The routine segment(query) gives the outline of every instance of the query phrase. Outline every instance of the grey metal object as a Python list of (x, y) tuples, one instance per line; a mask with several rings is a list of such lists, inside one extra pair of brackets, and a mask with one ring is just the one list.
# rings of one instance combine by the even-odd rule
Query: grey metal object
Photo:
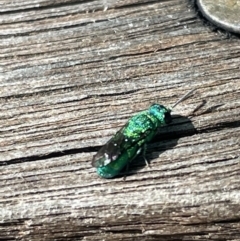
[(197, 0), (197, 4), (204, 17), (206, 17), (209, 21), (222, 28), (228, 31), (240, 34), (240, 0)]

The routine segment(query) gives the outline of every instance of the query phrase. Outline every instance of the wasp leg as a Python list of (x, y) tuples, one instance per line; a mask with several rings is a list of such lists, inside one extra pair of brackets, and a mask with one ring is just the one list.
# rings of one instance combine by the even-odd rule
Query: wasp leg
[(143, 150), (142, 154), (143, 152), (143, 157), (146, 165), (149, 169), (150, 167), (150, 163), (148, 161), (145, 156), (146, 154), (147, 145), (145, 143), (143, 146)]

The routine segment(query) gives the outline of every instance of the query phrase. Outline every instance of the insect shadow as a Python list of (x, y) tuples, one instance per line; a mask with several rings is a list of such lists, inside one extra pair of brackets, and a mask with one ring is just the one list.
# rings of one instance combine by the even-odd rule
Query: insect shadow
[(116, 177), (125, 177), (130, 176), (135, 174), (142, 169), (147, 168), (146, 161), (148, 162), (151, 170), (151, 161), (159, 157), (161, 158), (161, 155), (164, 151), (172, 149), (176, 146), (180, 138), (193, 135), (197, 133), (197, 131), (189, 118), (184, 116), (178, 115), (172, 115), (172, 120), (171, 124), (161, 127), (152, 141), (147, 144), (146, 149), (145, 155), (141, 153)]

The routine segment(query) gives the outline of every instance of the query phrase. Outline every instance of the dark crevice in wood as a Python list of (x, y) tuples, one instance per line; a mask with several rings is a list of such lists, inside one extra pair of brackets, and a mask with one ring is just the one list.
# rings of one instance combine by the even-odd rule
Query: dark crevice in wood
[[(129, 3), (128, 5), (127, 1), (124, 5), (120, 6), (113, 7), (116, 9), (126, 9), (138, 7), (143, 6), (148, 6), (155, 3), (159, 3), (159, 1), (153, 0), (148, 0), (146, 1), (133, 3)], [(161, 0), (161, 2), (165, 2), (168, 0)]]
[(59, 152), (54, 152), (43, 156), (35, 155), (23, 158), (20, 158), (12, 159), (8, 161), (0, 162), (0, 166), (4, 166), (9, 165), (20, 163), (28, 162), (32, 162), (42, 160), (46, 160), (50, 158), (54, 158), (61, 157), (67, 155), (71, 155), (81, 153), (95, 152), (98, 151), (99, 147), (85, 147), (87, 148), (72, 149)]
[(47, 91), (46, 90), (42, 91), (35, 92), (29, 93), (20, 94), (14, 95), (9, 95), (8, 97), (8, 95), (1, 97), (0, 96), (0, 100), (8, 100), (24, 98), (28, 97), (32, 97), (38, 95), (46, 96), (51, 95), (54, 93), (60, 93), (64, 91), (71, 91), (77, 88), (80, 88), (76, 86), (72, 86), (74, 87), (70, 87), (58, 88), (51, 90), (53, 89), (51, 89)]
[(10, 11), (0, 12), (1, 17), (2, 16), (10, 14), (21, 13), (27, 13), (32, 11), (41, 10), (39, 11), (49, 9), (62, 7), (67, 6), (77, 5), (78, 6), (81, 2), (85, 3), (89, 2), (90, 3), (95, 1), (93, 0), (68, 0), (68, 2), (66, 3), (63, 2), (57, 3), (57, 1), (54, 1), (54, 4), (51, 4), (51, 2), (46, 1), (47, 4), (44, 7), (44, 5), (37, 7), (22, 8), (20, 9)]
[[(77, 85), (74, 85), (76, 86), (51, 89), (49, 91), (43, 90), (45, 91), (38, 91), (30, 93), (26, 93), (22, 94), (12, 95), (0, 97), (0, 100), (5, 101), (7, 100), (18, 99), (29, 97), (33, 97), (39, 95), (46, 96), (50, 96), (54, 94), (65, 92), (69, 92), (72, 91), (77, 90), (81, 87)], [(108, 97), (121, 96), (124, 94), (130, 94), (135, 93), (139, 91), (143, 90), (143, 88), (137, 88), (133, 90), (123, 90), (119, 92), (109, 93), (103, 94), (99, 94), (97, 93), (93, 94), (87, 93), (85, 97), (81, 98), (81, 101), (84, 100), (92, 98), (101, 97)], [(78, 100), (74, 100), (73, 102), (80, 101)], [(63, 103), (67, 103), (69, 102), (65, 102)], [(61, 101), (58, 102), (61, 103)]]
[[(86, 23), (76, 24), (72, 24), (71, 26), (57, 27), (50, 27), (46, 29), (39, 29), (35, 31), (34, 30), (30, 31), (26, 31), (22, 33), (18, 33), (14, 34), (14, 33), (12, 34), (0, 35), (0, 39), (10, 38), (13, 37), (19, 37), (30, 36), (36, 34), (59, 31), (63, 29), (70, 29), (78, 27), (84, 27), (90, 24), (94, 24), (91, 22), (84, 22)], [(95, 23), (100, 22), (104, 22), (109, 20), (105, 19), (103, 20), (96, 20)]]
[(122, 96), (124, 94), (131, 94), (136, 93), (141, 90), (143, 89), (141, 88), (137, 88), (139, 89), (129, 90), (130, 91), (125, 90), (121, 92), (115, 92), (111, 94), (112, 93), (100, 94), (96, 94), (93, 96), (91, 97), (107, 97)]
[(215, 126), (204, 128), (198, 129), (196, 133), (199, 134), (205, 133), (209, 133), (218, 131), (226, 129), (234, 129), (240, 127), (240, 121), (231, 121), (233, 122), (229, 121), (231, 122), (222, 122), (222, 123), (220, 122)]
[(214, 223), (219, 224), (224, 223), (222, 224), (228, 223), (232, 224), (233, 223), (239, 223), (240, 222), (240, 218), (238, 216), (237, 218), (233, 218), (229, 219), (219, 220), (211, 222), (209, 223)]

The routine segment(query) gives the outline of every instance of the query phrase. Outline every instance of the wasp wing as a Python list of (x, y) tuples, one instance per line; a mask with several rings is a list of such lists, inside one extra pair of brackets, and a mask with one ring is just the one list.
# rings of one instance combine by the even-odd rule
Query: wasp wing
[(121, 144), (124, 142), (125, 138), (124, 134), (123, 134), (125, 126), (122, 128), (98, 151), (96, 155), (94, 155), (92, 162), (92, 166), (97, 167), (99, 167), (104, 166), (117, 159), (118, 157), (121, 153)]
[(121, 154), (122, 153), (127, 150), (140, 141), (146, 137), (152, 130), (152, 128), (147, 129), (144, 133), (139, 133), (139, 137), (134, 139), (128, 137), (124, 135), (124, 131), (127, 126), (128, 126), (129, 122), (125, 125), (125, 126), (118, 131), (104, 146), (98, 151), (96, 155), (94, 155), (92, 162), (92, 166), (96, 167), (100, 167), (105, 166), (111, 162), (116, 160)]

